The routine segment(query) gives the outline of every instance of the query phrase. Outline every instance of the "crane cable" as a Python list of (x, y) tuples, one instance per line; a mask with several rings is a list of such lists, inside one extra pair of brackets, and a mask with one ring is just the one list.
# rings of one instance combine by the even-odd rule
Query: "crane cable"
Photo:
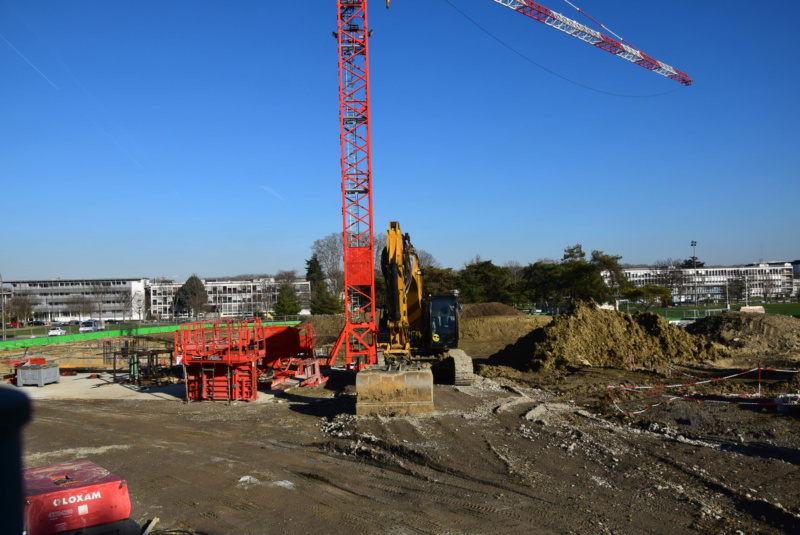
[(626, 98), (649, 98), (663, 96), (681, 89), (677, 88), (671, 90), (659, 93), (644, 95), (634, 95), (611, 92), (599, 89), (586, 85), (564, 76), (538, 63), (513, 47), (495, 35), (461, 10), (450, 0), (443, 0), (448, 4), (456, 11), (482, 31), (500, 44), (530, 63), (552, 75), (560, 78), (565, 81), (588, 90), (607, 95)]
[(568, 0), (564, 0), (565, 4), (566, 3), (583, 15), (605, 30), (613, 35), (621, 42), (625, 43), (634, 48), (638, 48), (632, 45), (632, 44), (622, 37), (617, 34), (612, 30), (601, 23), (590, 15), (584, 11), (579, 7), (572, 3)]

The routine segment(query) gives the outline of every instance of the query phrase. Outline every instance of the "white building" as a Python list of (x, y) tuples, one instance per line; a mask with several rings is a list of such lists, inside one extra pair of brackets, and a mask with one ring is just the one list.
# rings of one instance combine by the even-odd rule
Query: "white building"
[(76, 279), (65, 279), (55, 278), (44, 280), (4, 281), (7, 313), (9, 300), (18, 297), (29, 300), (32, 307), (32, 318), (46, 322), (59, 321), (63, 322), (90, 318), (103, 320), (114, 319), (142, 319), (146, 313), (145, 292), (148, 279), (142, 278)]
[[(273, 278), (256, 278), (247, 280), (201, 279), (208, 294), (208, 316), (225, 318), (227, 317), (250, 318), (259, 313), (271, 312), (282, 284)], [(151, 316), (155, 318), (172, 318), (177, 291), (185, 283), (171, 280), (155, 280), (149, 284), (149, 303)], [(310, 282), (302, 280), (292, 282), (303, 309), (300, 314), (309, 314), (310, 290)]]
[[(4, 281), (0, 297), (6, 298), (4, 304), (8, 314), (11, 299), (18, 297), (28, 299), (32, 308), (31, 318), (49, 323), (55, 321), (63, 322), (88, 319), (117, 320), (154, 318), (158, 319), (172, 318), (176, 292), (185, 283), (171, 280), (139, 278), (87, 279), (56, 279)], [(208, 309), (206, 317), (224, 317), (250, 318), (259, 313), (271, 312), (282, 284), (273, 278), (258, 278), (245, 280), (207, 279), (202, 281), (208, 294)], [(299, 280), (292, 283), (302, 306), (301, 314), (309, 314), (310, 302), (310, 281)]]
[(793, 265), (787, 261), (762, 263), (728, 267), (668, 268), (645, 267), (624, 269), (626, 276), (636, 287), (651, 284), (668, 287), (672, 291), (673, 299), (676, 303), (696, 302), (703, 303), (723, 303), (733, 301), (738, 301), (786, 299), (797, 295), (797, 289), (793, 279)]

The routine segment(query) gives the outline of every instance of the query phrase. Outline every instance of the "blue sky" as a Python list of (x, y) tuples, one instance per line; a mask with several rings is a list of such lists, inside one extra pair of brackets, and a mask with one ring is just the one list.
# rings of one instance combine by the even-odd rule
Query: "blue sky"
[[(687, 88), (487, 0), (394, 0), (389, 11), (377, 0), (370, 4), (374, 213), (376, 232), (398, 219), (417, 247), (430, 252), (443, 266), (458, 268), (477, 256), (498, 264), (562, 257), (564, 247), (575, 244), (621, 256), (629, 264), (692, 256), (691, 240), (698, 241), (697, 256), (711, 265), (800, 259), (800, 242), (796, 228), (800, 161), (798, 147), (800, 56), (795, 27), (800, 17), (800, 1), (778, 0), (754, 4), (740, 0), (580, 0), (576, 5), (647, 54), (688, 73), (696, 82)], [(0, 272), (4, 279), (135, 276), (208, 277), (304, 268), (314, 241), (341, 230), (336, 45), (335, 1), (298, 2), (173, 0), (0, 0)], [(540, 3), (585, 24), (592, 23), (561, 0)]]

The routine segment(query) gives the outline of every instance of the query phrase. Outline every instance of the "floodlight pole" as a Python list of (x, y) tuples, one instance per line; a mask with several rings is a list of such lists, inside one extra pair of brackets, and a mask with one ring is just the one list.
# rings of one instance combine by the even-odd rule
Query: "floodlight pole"
[(0, 323), (2, 323), (2, 341), (6, 341), (6, 332), (5, 309), (5, 296), (4, 285), (2, 277), (2, 274), (0, 274)]
[(730, 311), (730, 307), (729, 286), (729, 279), (726, 271), (726, 277), (725, 281), (726, 285), (726, 309)]
[(691, 241), (691, 245), (693, 249), (693, 262), (695, 293), (695, 305), (696, 309), (699, 305), (698, 290), (698, 285), (697, 278), (698, 280), (696, 261), (697, 260), (696, 253), (696, 249), (697, 241)]

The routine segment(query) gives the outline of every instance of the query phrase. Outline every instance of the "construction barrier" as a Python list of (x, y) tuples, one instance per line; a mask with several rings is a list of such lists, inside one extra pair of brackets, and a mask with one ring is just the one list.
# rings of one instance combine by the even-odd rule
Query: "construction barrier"
[[(800, 370), (787, 370), (759, 367), (721, 377), (685, 383), (664, 385), (643, 385), (639, 386), (621, 385), (606, 385), (606, 391), (616, 409), (624, 415), (630, 416), (644, 413), (654, 408), (677, 400), (742, 405), (783, 407), (792, 406), (799, 406), (797, 398), (786, 396), (780, 396), (773, 401), (744, 401), (737, 399), (723, 399), (727, 398), (761, 398), (762, 372), (770, 372), (792, 374), (798, 374)], [(758, 373), (758, 393), (754, 394), (741, 393), (737, 394), (726, 393), (713, 395), (702, 395), (698, 393), (667, 395), (659, 391), (681, 388), (687, 388), (700, 385), (723, 381), (745, 376), (754, 373)], [(622, 408), (613, 394), (614, 390), (632, 391), (663, 398), (660, 402), (650, 404), (639, 410), (629, 411)]]

